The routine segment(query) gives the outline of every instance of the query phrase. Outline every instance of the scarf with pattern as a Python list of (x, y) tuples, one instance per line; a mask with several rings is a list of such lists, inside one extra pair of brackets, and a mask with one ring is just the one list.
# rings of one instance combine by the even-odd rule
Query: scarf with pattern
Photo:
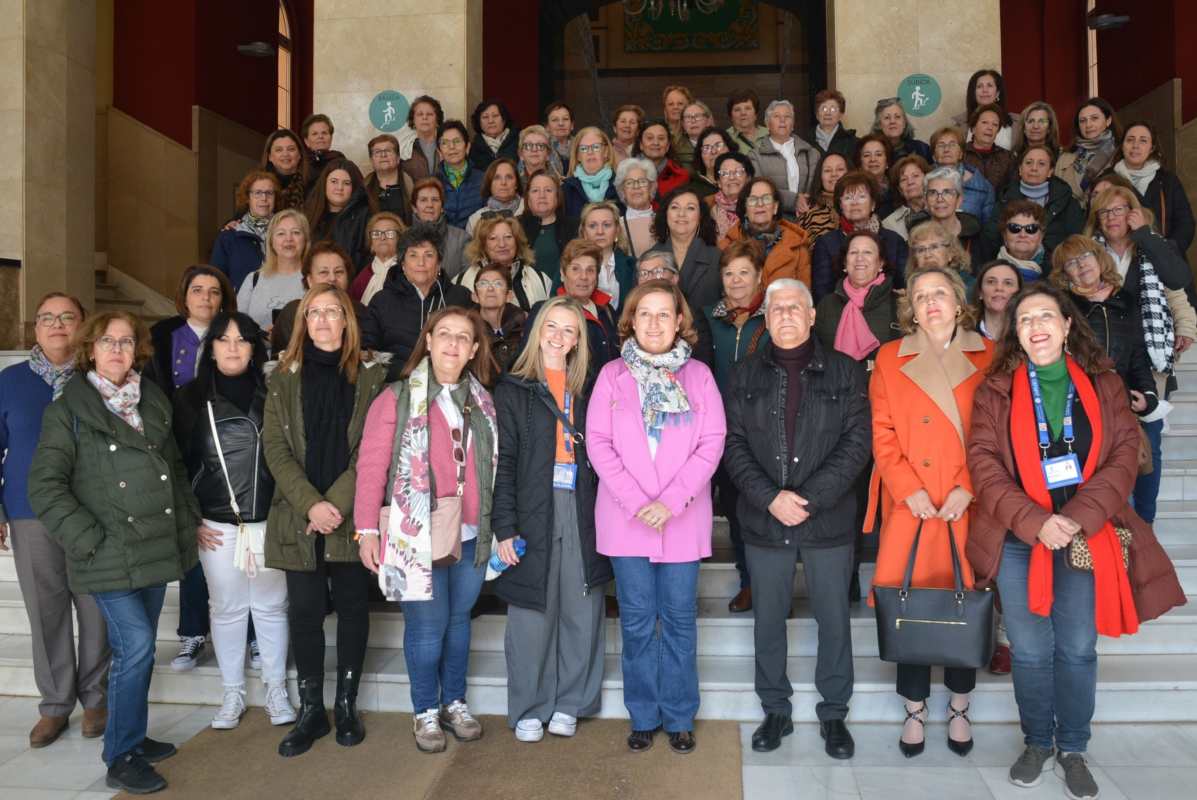
[(144, 435), (144, 425), (138, 408), (141, 397), (140, 388), (140, 375), (135, 371), (130, 371), (124, 384), (119, 387), (93, 370), (87, 372), (87, 379), (98, 392), (109, 410), (123, 420), (138, 432)]
[(262, 252), (264, 258), (265, 255), (265, 243), (266, 231), (270, 221), (270, 217), (257, 217), (247, 211), (239, 221), (235, 230), (246, 232), (256, 237)]
[(507, 139), (511, 132), (510, 128), (506, 128), (496, 137), (492, 137), (484, 133), (482, 135), (483, 140), (491, 151), (496, 155), (504, 142)]
[(685, 391), (675, 375), (687, 362), (691, 355), (691, 345), (679, 336), (670, 352), (658, 354), (649, 354), (639, 347), (634, 337), (629, 337), (622, 347), (621, 356), (636, 381), (642, 397), (642, 414), (647, 435), (659, 442), (664, 426), (685, 424), (691, 418), (691, 408)]
[(717, 229), (718, 238), (722, 239), (739, 220), (737, 213), (737, 199), (728, 198), (721, 190), (713, 194), (713, 204), (712, 209)]
[(48, 358), (40, 345), (35, 345), (30, 352), (29, 364), (32, 371), (41, 378), (51, 387), (53, 400), (57, 400), (61, 395), (66, 384), (74, 374), (75, 368), (73, 359), (60, 367), (53, 364)]
[(1072, 149), (1076, 157), (1071, 168), (1077, 173), (1081, 188), (1086, 191), (1096, 178), (1108, 168), (1118, 149), (1114, 136), (1112, 126), (1091, 140), (1077, 135)]

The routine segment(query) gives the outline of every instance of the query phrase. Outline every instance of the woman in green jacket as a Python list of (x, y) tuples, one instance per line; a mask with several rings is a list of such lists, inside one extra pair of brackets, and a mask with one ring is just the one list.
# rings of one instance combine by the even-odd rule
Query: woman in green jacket
[(338, 745), (353, 746), (364, 740), (365, 732), (356, 710), (356, 698), (368, 639), (368, 574), (358, 559), (352, 523), (357, 454), (368, 408), (384, 385), (385, 367), (362, 358), (360, 331), (349, 295), (330, 284), (316, 284), (305, 293), (297, 312), (295, 330), (268, 387), (263, 433), (266, 461), (277, 485), (267, 523), (265, 550), (267, 567), (287, 570), (290, 634), (297, 672), (301, 706), (296, 724), (278, 746), (283, 757), (300, 755), (331, 730), (323, 703), (325, 602), (329, 581), (338, 621), (337, 646), (337, 689), (334, 710)]
[(136, 372), (151, 355), (150, 336), (143, 322), (127, 312), (108, 312), (88, 320), (77, 335), (76, 374), (44, 414), (40, 442), (29, 473), (29, 498), (34, 512), (66, 552), (69, 586), (74, 593), (92, 593), (106, 622), (112, 654), (108, 691), (108, 714), (103, 751), (108, 787), (141, 793), (163, 789), (167, 783), (150, 765), (176, 753), (173, 745), (147, 739), (148, 690), (154, 664), (156, 633), (167, 582), (176, 580), (197, 563), (196, 530), (200, 514), (172, 433), (172, 407), (162, 390)]

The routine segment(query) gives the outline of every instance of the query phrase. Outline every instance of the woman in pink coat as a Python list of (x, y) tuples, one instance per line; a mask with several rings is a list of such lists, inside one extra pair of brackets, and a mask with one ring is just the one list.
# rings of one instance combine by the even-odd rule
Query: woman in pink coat
[(726, 424), (720, 393), (710, 369), (691, 357), (691, 346), (696, 340), (691, 313), (679, 289), (664, 280), (642, 283), (627, 297), (619, 326), (623, 357), (604, 366), (595, 383), (587, 416), (587, 442), (591, 464), (599, 477), (595, 514), (598, 552), (610, 557), (614, 569), (621, 612), (624, 697), (633, 727), (627, 744), (634, 753), (650, 749), (656, 728), (663, 727), (675, 752), (685, 754), (694, 750), (693, 723), (699, 704), (696, 650), (697, 583), (700, 559), (711, 556), (711, 481), (723, 452)]

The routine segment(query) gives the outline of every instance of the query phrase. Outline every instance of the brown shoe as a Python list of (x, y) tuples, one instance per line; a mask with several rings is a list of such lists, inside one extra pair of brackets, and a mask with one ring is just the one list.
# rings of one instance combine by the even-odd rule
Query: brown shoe
[(750, 587), (745, 587), (739, 591), (737, 595), (730, 601), (728, 607), (730, 612), (739, 613), (746, 612), (752, 610), (752, 596)]
[(106, 728), (107, 716), (106, 706), (97, 708), (85, 708), (83, 714), (83, 718), (81, 726), (81, 735), (85, 738), (97, 738), (103, 736)]
[(68, 727), (68, 716), (53, 717), (43, 715), (31, 731), (29, 736), (30, 746), (35, 749), (45, 747), (55, 742)]

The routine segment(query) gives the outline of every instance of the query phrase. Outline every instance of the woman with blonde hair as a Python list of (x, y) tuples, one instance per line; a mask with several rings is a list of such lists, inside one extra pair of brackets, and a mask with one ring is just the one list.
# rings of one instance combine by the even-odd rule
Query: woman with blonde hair
[(273, 216), (266, 230), (266, 255), (261, 267), (245, 277), (237, 294), (236, 308), (251, 317), (265, 331), (270, 332), (278, 312), (291, 301), (302, 297), (304, 292), (302, 268), (311, 240), (310, 227), (306, 216), (297, 209), (284, 209)]
[(599, 127), (585, 127), (578, 132), (572, 143), (567, 175), (562, 183), (565, 216), (575, 217), (579, 215), (586, 204), (607, 200), (620, 201), (614, 183), (615, 160), (609, 137)]
[(968, 290), (974, 281), (969, 258), (957, 237), (951, 235), (939, 221), (927, 220), (914, 226), (909, 235), (909, 260), (906, 271), (911, 274), (917, 270), (934, 267), (954, 270), (961, 278)]
[(534, 267), (535, 259), (521, 224), (515, 218), (491, 217), (480, 220), (473, 237), (465, 252), (466, 261), (471, 265), (453, 279), (453, 284), (473, 292), (473, 285), (479, 271), (484, 265), (499, 264), (507, 269), (511, 285), (511, 301), (527, 312), (534, 305), (550, 296), (551, 282), (547, 276)]
[(367, 410), (384, 385), (385, 368), (364, 358), (359, 327), (348, 293), (329, 284), (316, 284), (302, 296), (291, 340), (270, 380), (262, 434), (267, 465), (275, 479), (275, 493), (268, 517), (265, 541), (265, 566), (286, 571), (290, 636), (297, 670), (300, 705), (298, 721), (278, 746), (283, 757), (298, 756), (331, 731), (324, 707), (325, 641), (323, 627), (330, 582), (332, 605), (337, 614), (335, 723), (337, 743), (347, 747), (361, 743), (366, 732), (357, 714), (356, 702), (369, 632), (368, 575), (359, 558), (352, 525), (357, 461)]
[(527, 190), (530, 179), (536, 174), (547, 173), (560, 179), (563, 166), (552, 145), (550, 133), (542, 125), (537, 124), (527, 126), (520, 131), (518, 143), (519, 160), (517, 166), (517, 173), (523, 187)]
[(579, 717), (592, 716), (600, 710), (604, 660), (604, 587), (613, 577), (609, 560), (597, 552), (595, 519), (596, 477), (587, 454), (585, 434), (589, 389), (589, 345), (583, 306), (570, 297), (558, 296), (548, 301), (530, 325), (526, 346), (509, 373), (502, 376), (495, 391), (499, 439), (492, 522), (499, 558), (508, 566), (495, 581), (495, 593), (509, 604), (505, 644), (507, 667), (507, 721), (519, 741), (534, 742), (543, 739), (545, 724), (552, 735), (574, 736)]
[(620, 221), (619, 207), (610, 200), (586, 205), (581, 214), (578, 232), (580, 237), (599, 246), (602, 250), (602, 260), (599, 264), (598, 288), (611, 297), (611, 309), (621, 309), (623, 301), (636, 284), (636, 260), (627, 254), (628, 245)]

